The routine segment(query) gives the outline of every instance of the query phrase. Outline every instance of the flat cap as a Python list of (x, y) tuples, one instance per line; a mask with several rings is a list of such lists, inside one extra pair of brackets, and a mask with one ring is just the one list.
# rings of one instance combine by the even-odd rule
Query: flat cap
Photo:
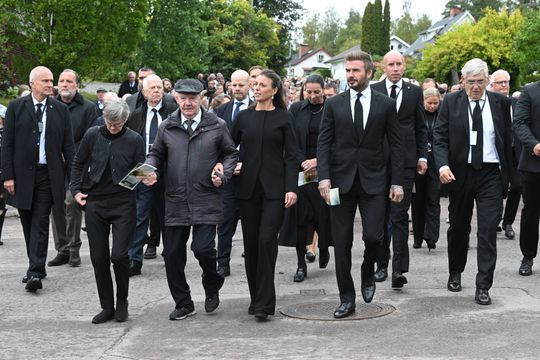
[(98, 90), (97, 88), (96, 93), (103, 92), (107, 92), (107, 91), (106, 89), (102, 87), (98, 87)]
[(202, 92), (204, 88), (203, 87), (202, 83), (198, 80), (194, 79), (182, 79), (177, 81), (174, 87), (174, 90), (178, 93), (183, 93), (198, 94)]

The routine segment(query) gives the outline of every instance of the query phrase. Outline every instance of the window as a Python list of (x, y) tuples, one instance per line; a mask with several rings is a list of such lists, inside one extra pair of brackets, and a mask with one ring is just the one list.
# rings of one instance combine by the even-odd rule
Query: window
[(321, 63), (323, 62), (324, 58), (323, 54), (319, 54), (318, 57), (318, 62)]

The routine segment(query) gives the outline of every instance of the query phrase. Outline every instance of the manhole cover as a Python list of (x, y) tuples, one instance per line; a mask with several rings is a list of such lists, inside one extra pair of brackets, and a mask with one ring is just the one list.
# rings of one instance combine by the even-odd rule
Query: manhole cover
[(352, 320), (360, 320), (379, 317), (387, 315), (396, 310), (392, 305), (381, 303), (372, 303), (368, 304), (364, 303), (356, 303), (356, 312), (352, 315), (343, 319), (336, 319), (332, 316), (335, 310), (339, 305), (339, 302), (334, 300), (328, 301), (308, 302), (284, 307), (279, 310), (283, 315), (295, 318), (309, 320), (331, 321)]

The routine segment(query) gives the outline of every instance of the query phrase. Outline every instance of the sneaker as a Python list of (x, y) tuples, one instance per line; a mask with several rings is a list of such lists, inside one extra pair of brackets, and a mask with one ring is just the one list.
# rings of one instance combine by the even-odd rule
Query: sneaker
[(532, 271), (533, 259), (525, 258), (525, 256), (522, 260), (521, 265), (519, 269), (519, 275), (524, 276), (528, 276), (532, 275)]
[(210, 294), (206, 295), (205, 302), (204, 307), (205, 305), (205, 311), (208, 313), (215, 311), (219, 305), (220, 302), (219, 297), (219, 293), (213, 293), (215, 294)]
[(193, 305), (186, 305), (180, 308), (176, 308), (169, 316), (169, 320), (181, 320), (185, 319), (190, 316), (192, 316), (196, 314), (196, 312)]

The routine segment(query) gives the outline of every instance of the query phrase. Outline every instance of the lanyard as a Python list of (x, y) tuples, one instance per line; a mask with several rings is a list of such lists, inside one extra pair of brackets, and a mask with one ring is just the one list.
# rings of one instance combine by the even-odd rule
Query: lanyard
[[(473, 111), (471, 107), (471, 101), (469, 101), (468, 108), (471, 119), (473, 119)], [(481, 114), (483, 114), (483, 110), (485, 106), (487, 101), (487, 96), (485, 100), (484, 98), (484, 102), (483, 104), (480, 108)], [(480, 106), (479, 102), (476, 106)], [(483, 99), (478, 99), (481, 100)], [(472, 100), (475, 101), (477, 100)]]

